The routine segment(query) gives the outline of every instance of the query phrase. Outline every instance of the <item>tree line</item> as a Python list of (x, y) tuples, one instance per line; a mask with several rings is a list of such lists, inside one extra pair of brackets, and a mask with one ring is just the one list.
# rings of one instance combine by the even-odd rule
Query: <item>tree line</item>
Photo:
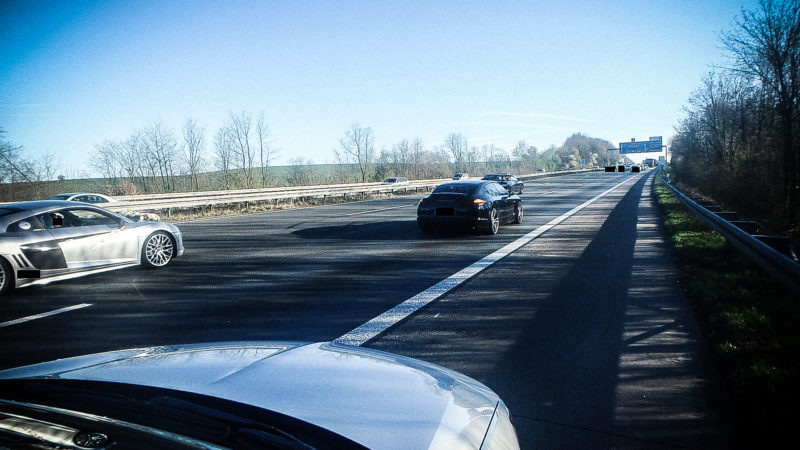
[(764, 220), (778, 231), (800, 232), (800, 91), (800, 0), (781, 1), (761, 0), (757, 9), (742, 11), (735, 21), (732, 29), (722, 34), (720, 40), (730, 61), (728, 65), (707, 75), (690, 98), (685, 117), (679, 124), (671, 141), (673, 178), (757, 219)]
[[(354, 123), (333, 150), (333, 163), (316, 165), (311, 159), (300, 157), (291, 158), (288, 166), (274, 167), (274, 161), (280, 155), (270, 138), (270, 129), (263, 114), (254, 115), (245, 111), (231, 114), (209, 139), (205, 128), (193, 119), (187, 119), (180, 130), (175, 130), (156, 120), (135, 131), (127, 138), (104, 141), (96, 145), (89, 158), (89, 165), (102, 175), (102, 182), (90, 188), (112, 195), (129, 195), (143, 193), (158, 193), (378, 181), (391, 176), (403, 176), (413, 179), (445, 178), (459, 171), (478, 175), (489, 172), (533, 173), (604, 165), (610, 142), (577, 133), (569, 137), (560, 147), (551, 146), (543, 151), (521, 140), (509, 152), (493, 144), (471, 145), (463, 133), (451, 133), (439, 144), (427, 145), (419, 138), (403, 139), (389, 147), (376, 148), (374, 130)], [(25, 158), (22, 147), (15, 147), (2, 135), (0, 155), (0, 199), (5, 201), (47, 197), (64, 190), (87, 190), (86, 184), (69, 183), (60, 176), (60, 182), (52, 183), (55, 167), (52, 156), (35, 162)]]

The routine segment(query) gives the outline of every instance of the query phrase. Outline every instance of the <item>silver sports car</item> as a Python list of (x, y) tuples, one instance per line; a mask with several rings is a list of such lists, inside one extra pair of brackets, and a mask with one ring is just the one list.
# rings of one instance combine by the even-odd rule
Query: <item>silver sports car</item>
[(137, 265), (148, 267), (162, 267), (184, 252), (183, 242), (179, 229), (172, 224), (160, 222), (136, 222), (115, 213), (93, 205), (79, 202), (45, 200), (0, 205), (0, 296), (12, 288), (47, 283)]
[(430, 363), (388, 353), (330, 343), (307, 344), (283, 342), (228, 342), (134, 349), (89, 355), (0, 371), (0, 446), (35, 448), (197, 448), (466, 449), (518, 450), (519, 444), (506, 406), (491, 389), (464, 375)]

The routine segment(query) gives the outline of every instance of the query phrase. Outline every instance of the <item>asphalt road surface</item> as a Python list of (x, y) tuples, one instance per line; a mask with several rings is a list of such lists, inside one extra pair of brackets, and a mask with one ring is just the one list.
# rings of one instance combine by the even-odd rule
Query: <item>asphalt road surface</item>
[(0, 306), (0, 369), (99, 351), (156, 345), (237, 340), (341, 341), (428, 360), (470, 375), (494, 389), (509, 406), (523, 448), (625, 447), (726, 447), (728, 435), (725, 398), (717, 390), (691, 311), (682, 296), (671, 254), (665, 246), (650, 192), (653, 174), (595, 172), (528, 181), (524, 192), (525, 220), (521, 225), (505, 225), (496, 236), (465, 234), (425, 235), (414, 223), (418, 195), (180, 223), (187, 254), (160, 270), (129, 269), (15, 292)]

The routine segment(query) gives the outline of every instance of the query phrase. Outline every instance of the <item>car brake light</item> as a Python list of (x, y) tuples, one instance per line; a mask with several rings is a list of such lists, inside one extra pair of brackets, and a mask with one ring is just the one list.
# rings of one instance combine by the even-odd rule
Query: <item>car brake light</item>
[(473, 204), (474, 204), (477, 206), (483, 206), (486, 202), (486, 200), (478, 198), (477, 198), (473, 200)]

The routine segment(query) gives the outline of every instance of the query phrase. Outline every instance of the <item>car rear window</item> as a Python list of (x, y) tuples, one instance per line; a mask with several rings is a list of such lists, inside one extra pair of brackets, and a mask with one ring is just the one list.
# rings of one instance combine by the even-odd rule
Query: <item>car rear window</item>
[(439, 186), (435, 188), (433, 192), (434, 194), (449, 193), (455, 193), (469, 195), (475, 190), (476, 186), (471, 184), (463, 184), (455, 183), (453, 184), (444, 184)]

